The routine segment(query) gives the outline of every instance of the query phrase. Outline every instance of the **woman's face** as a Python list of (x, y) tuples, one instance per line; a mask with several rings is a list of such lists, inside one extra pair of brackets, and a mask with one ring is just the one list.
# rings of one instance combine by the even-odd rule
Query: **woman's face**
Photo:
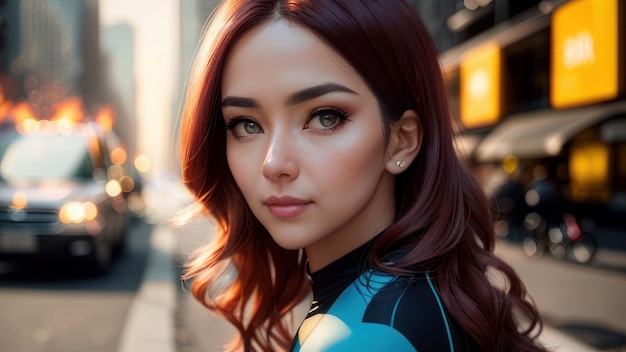
[(349, 64), (308, 30), (279, 19), (247, 33), (237, 42), (228, 56), (222, 79), (222, 110), (227, 129), (227, 159), (232, 174), (253, 213), (279, 245), (287, 249), (305, 248), (313, 271), (364, 243), (389, 225), (395, 215), (393, 176), (385, 170), (389, 159), (377, 100), (364, 81)]

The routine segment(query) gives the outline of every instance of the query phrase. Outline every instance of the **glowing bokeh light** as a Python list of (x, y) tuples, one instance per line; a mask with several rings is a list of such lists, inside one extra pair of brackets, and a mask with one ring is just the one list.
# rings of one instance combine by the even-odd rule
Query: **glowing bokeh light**
[(118, 180), (111, 180), (106, 184), (105, 189), (107, 194), (111, 197), (115, 197), (119, 196), (122, 192), (122, 188)]
[(150, 158), (146, 155), (144, 154), (140, 154), (135, 158), (134, 165), (137, 171), (143, 174), (148, 173), (151, 168), (151, 162)]
[(125, 163), (127, 158), (127, 154), (125, 150), (121, 147), (117, 147), (112, 150), (110, 154), (112, 162), (117, 165), (121, 165)]

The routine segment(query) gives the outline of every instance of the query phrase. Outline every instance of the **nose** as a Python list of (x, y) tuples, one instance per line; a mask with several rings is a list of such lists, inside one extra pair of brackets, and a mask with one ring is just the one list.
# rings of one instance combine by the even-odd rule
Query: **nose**
[(294, 144), (287, 138), (280, 136), (274, 136), (267, 150), (265, 158), (262, 167), (263, 176), (268, 180), (272, 182), (284, 182), (292, 180), (298, 177), (299, 172), (299, 168), (295, 159)]

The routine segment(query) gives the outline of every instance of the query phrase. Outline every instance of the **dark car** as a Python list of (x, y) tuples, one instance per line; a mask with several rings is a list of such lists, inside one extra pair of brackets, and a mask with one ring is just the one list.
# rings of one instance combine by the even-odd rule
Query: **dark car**
[(27, 129), (16, 125), (0, 126), (0, 261), (45, 259), (56, 261), (71, 259), (91, 270), (102, 273), (108, 270), (115, 253), (123, 248), (128, 217), (125, 198), (119, 180), (123, 176), (123, 166), (114, 163), (111, 156), (115, 154), (110, 145), (112, 131), (106, 132), (94, 124), (64, 124), (45, 121), (35, 123)]

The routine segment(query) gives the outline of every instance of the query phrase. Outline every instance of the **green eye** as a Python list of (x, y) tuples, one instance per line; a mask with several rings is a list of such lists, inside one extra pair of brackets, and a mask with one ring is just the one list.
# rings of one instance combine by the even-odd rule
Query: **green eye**
[(250, 135), (263, 133), (263, 130), (260, 125), (256, 122), (247, 118), (236, 118), (229, 123), (225, 125), (225, 130), (230, 130), (233, 136), (240, 138)]
[(331, 131), (341, 126), (348, 118), (348, 114), (341, 110), (334, 108), (321, 108), (314, 111), (309, 115), (309, 119), (305, 127), (306, 128), (321, 130), (327, 130)]
[(249, 134), (253, 134), (260, 133), (260, 129), (259, 125), (254, 122), (248, 121), (249, 122), (244, 122), (242, 123), (244, 131)]
[(339, 119), (336, 115), (336, 114), (329, 112), (324, 112), (319, 115), (319, 120), (320, 124), (324, 127), (331, 127), (335, 125), (338, 121)]

